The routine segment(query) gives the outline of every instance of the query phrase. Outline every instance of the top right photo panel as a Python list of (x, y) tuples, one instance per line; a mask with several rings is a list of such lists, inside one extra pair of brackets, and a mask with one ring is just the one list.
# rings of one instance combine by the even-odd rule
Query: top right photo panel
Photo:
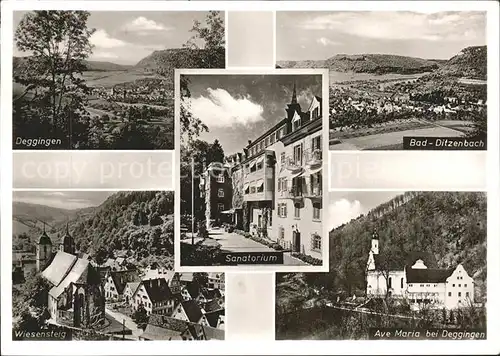
[(329, 150), (487, 150), (487, 59), (486, 12), (359, 12), (292, 12), (276, 12), (276, 68), (329, 68)]

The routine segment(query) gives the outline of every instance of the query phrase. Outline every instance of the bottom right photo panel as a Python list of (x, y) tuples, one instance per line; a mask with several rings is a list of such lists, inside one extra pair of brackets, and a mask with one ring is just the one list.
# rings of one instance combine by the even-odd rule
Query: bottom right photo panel
[(330, 271), (326, 273), (276, 273), (276, 309), (275, 316), (276, 340), (291, 340), (420, 339), (459, 340), (486, 339), (487, 215), (487, 192), (401, 191), (343, 191), (329, 193), (330, 204), (327, 219), (329, 226)]

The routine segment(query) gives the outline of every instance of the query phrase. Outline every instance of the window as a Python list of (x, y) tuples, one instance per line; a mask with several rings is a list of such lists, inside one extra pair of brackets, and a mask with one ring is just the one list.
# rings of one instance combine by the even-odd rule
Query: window
[(420, 284), (420, 287), (424, 287), (424, 285), (422, 284)]
[(224, 204), (222, 203), (218, 203), (218, 211), (223, 211), (224, 209)]
[(469, 292), (466, 292), (465, 296), (468, 297), (469, 297)]
[(281, 165), (284, 165), (285, 163), (285, 154), (283, 151), (280, 156)]
[(461, 297), (461, 292), (458, 292), (458, 297)]
[(388, 288), (392, 288), (392, 277), (389, 277), (388, 284)]
[(321, 220), (321, 204), (319, 203), (314, 203), (313, 206), (313, 220)]
[(274, 144), (276, 140), (276, 133), (272, 133), (271, 137), (270, 138), (270, 144)]
[(461, 287), (461, 284), (459, 284), (458, 287)]
[(223, 198), (224, 196), (224, 189), (220, 188), (218, 190), (218, 197)]
[(313, 138), (312, 139), (312, 143), (311, 145), (312, 151), (319, 150), (321, 150), (321, 140), (322, 136), (320, 135)]
[(285, 235), (285, 231), (284, 227), (280, 227), (279, 232), (279, 237), (282, 241), (284, 239)]
[(300, 206), (299, 204), (295, 204), (295, 207), (294, 205), (295, 210), (294, 217), (298, 219), (299, 217), (300, 219)]
[(301, 144), (294, 146), (294, 163), (297, 165), (302, 165), (302, 161), (303, 145)]
[(467, 284), (464, 284), (464, 287), (467, 287)]
[(217, 176), (217, 182), (220, 183), (224, 183), (224, 176), (225, 175), (221, 174)]
[(312, 235), (311, 244), (311, 249), (314, 250), (321, 250), (321, 236), (317, 235), (318, 234), (314, 234)]
[(265, 147), (268, 147), (270, 144), (270, 137), (266, 137), (265, 142)]
[(452, 296), (452, 292), (448, 292), (448, 296), (451, 297)]
[(413, 284), (409, 284), (409, 287), (413, 287)]
[(400, 288), (403, 289), (404, 287), (404, 278), (401, 278), (400, 283)]
[(455, 284), (454, 284), (451, 286), (455, 287)]

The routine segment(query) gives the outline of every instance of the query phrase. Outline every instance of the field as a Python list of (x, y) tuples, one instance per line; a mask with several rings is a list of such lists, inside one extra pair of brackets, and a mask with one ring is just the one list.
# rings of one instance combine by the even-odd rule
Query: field
[(132, 82), (139, 79), (150, 78), (157, 78), (154, 75), (148, 74), (143, 71), (139, 70), (128, 70), (126, 71), (88, 71), (83, 73), (83, 77), (86, 81), (86, 84), (90, 87), (99, 87), (110, 88), (116, 85), (128, 82)]
[[(380, 129), (380, 133), (373, 134), (367, 133), (363, 135), (357, 135), (357, 137), (339, 138), (340, 143), (335, 144), (331, 141), (330, 149), (339, 150), (363, 150), (386, 149), (403, 149), (403, 136), (439, 137), (459, 137), (464, 134), (456, 128), (463, 130), (467, 123), (460, 121), (447, 120), (434, 123), (421, 122), (417, 127), (405, 129), (404, 124), (399, 124), (395, 127), (388, 127)], [(335, 133), (331, 133), (331, 137), (335, 138)]]
[(381, 81), (401, 81), (415, 79), (419, 78), (428, 73), (409, 74), (399, 74), (391, 73), (378, 75), (373, 73), (363, 73), (345, 72), (329, 71), (329, 79), (330, 85), (334, 83), (340, 83), (354, 81), (366, 81), (370, 80)]

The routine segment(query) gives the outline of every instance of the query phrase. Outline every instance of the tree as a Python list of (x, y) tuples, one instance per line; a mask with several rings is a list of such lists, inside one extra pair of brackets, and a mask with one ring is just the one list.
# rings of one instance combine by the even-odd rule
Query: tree
[(137, 324), (139, 328), (145, 329), (146, 326), (149, 320), (149, 318), (147, 312), (142, 304), (141, 304), (135, 312), (132, 317), (133, 319)]
[(191, 32), (195, 34), (188, 41), (185, 45), (185, 47), (198, 50), (203, 48), (202, 68), (225, 68), (225, 30), (224, 21), (219, 11), (210, 11), (206, 17), (204, 26), (200, 21), (195, 20)]
[(24, 93), (14, 99), (14, 131), (25, 136), (31, 135), (37, 137), (44, 135), (51, 138), (59, 138), (71, 147), (77, 147), (85, 145), (86, 132), (88, 128), (88, 114), (85, 109), (86, 97), (89, 91), (81, 74), (85, 67), (84, 62), (92, 52), (90, 37), (95, 30), (87, 28), (87, 20), (91, 13), (84, 11), (34, 11), (25, 15), (19, 24), (15, 33), (15, 43), (18, 50), (32, 55), (23, 59), (25, 63), (14, 74), (14, 82), (21, 85), (24, 89)]
[(24, 284), (22, 284), (18, 295), (13, 300), (13, 313), (15, 317), (18, 317), (17, 328), (30, 331), (39, 330), (45, 323), (45, 322), (49, 317), (47, 309), (48, 301), (48, 294), (50, 287), (49, 283), (39, 274), (32, 273), (27, 276)]

